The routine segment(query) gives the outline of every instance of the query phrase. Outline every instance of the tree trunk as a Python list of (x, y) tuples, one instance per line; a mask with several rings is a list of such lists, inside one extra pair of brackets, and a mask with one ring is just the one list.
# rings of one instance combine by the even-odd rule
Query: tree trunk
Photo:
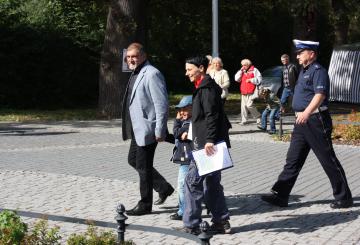
[(131, 43), (135, 41), (145, 45), (146, 35), (147, 30), (146, 25), (146, 13), (148, 1), (146, 0), (112, 0), (110, 2), (104, 41), (100, 64), (99, 79), (99, 94), (98, 113), (101, 117), (110, 119), (113, 118), (119, 118), (121, 114), (122, 102), (126, 87), (127, 82), (130, 74), (122, 72), (122, 51)]
[(349, 19), (349, 12), (343, 0), (332, 0), (331, 2), (333, 10), (334, 18), (335, 18), (334, 22), (335, 36), (334, 44), (337, 45), (343, 44), (347, 43), (348, 32), (350, 20)]

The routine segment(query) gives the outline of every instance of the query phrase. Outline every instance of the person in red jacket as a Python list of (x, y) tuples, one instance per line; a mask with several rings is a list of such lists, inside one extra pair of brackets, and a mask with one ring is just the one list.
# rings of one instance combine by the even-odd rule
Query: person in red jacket
[(253, 102), (257, 97), (257, 85), (260, 85), (262, 78), (261, 74), (258, 69), (254, 67), (249, 59), (243, 59), (241, 62), (242, 67), (235, 75), (235, 81), (240, 83), (241, 103), (241, 120), (240, 124), (243, 125), (247, 123), (248, 117), (248, 113), (250, 113), (252, 117), (256, 119), (258, 124), (260, 123), (260, 114), (255, 106)]

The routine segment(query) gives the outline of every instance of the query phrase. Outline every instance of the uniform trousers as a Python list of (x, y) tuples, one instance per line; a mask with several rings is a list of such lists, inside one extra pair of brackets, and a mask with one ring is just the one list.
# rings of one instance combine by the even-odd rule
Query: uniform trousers
[(133, 167), (138, 173), (140, 178), (140, 192), (141, 198), (139, 203), (142, 207), (146, 209), (151, 210), (152, 206), (153, 196), (153, 189), (159, 193), (167, 193), (172, 187), (158, 171), (153, 167), (153, 163), (155, 151), (157, 146), (157, 142), (144, 146), (138, 146), (133, 138), (131, 141), (128, 157), (128, 161), (129, 165)]
[(226, 204), (222, 185), (220, 184), (221, 178), (221, 172), (219, 171), (203, 176), (198, 176), (198, 170), (194, 162), (190, 162), (188, 173), (185, 179), (185, 208), (184, 212), (183, 217), (184, 226), (190, 228), (194, 228), (199, 226), (202, 220), (201, 218), (202, 208), (202, 202), (205, 201), (206, 206), (210, 211), (212, 215), (212, 222), (216, 223), (220, 223), (222, 221), (229, 220), (230, 215)]
[(248, 113), (250, 113), (252, 117), (256, 119), (260, 118), (260, 114), (255, 106), (253, 102), (254, 98), (254, 94), (248, 94), (246, 95), (242, 95), (241, 98), (241, 122), (244, 123), (247, 121), (248, 117)]
[(287, 153), (286, 163), (283, 170), (279, 176), (277, 181), (272, 188), (280, 197), (288, 198), (289, 195), (304, 164), (310, 150), (312, 150), (321, 164), (330, 181), (333, 190), (333, 194), (336, 200), (345, 200), (352, 199), (352, 195), (348, 185), (345, 173), (340, 163), (335, 154), (331, 140), (332, 126), (332, 121), (328, 110), (313, 114), (309, 118), (306, 124), (295, 124), (291, 139), (290, 146)]

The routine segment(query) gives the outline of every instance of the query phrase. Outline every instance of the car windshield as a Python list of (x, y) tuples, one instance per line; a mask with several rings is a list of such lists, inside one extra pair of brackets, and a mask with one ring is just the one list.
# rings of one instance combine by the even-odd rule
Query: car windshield
[(281, 66), (275, 66), (270, 68), (269, 68), (263, 71), (262, 74), (263, 77), (281, 77), (282, 75), (282, 70)]

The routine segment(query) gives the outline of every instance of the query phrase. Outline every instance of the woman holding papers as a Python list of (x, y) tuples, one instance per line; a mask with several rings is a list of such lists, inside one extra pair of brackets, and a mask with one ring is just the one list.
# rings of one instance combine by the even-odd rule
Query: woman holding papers
[[(195, 86), (195, 90), (193, 94), (192, 121), (192, 138), (195, 150), (204, 148), (207, 155), (212, 155), (216, 152), (215, 144), (221, 141), (225, 141), (229, 147), (229, 136), (228, 134), (229, 124), (225, 116), (221, 96), (222, 90), (210, 76), (205, 73), (208, 65), (208, 61), (206, 57), (198, 56), (186, 60), (186, 75)], [(189, 166), (188, 173), (185, 180), (185, 210), (183, 216), (184, 227), (181, 230), (188, 233), (195, 234), (200, 234), (199, 224), (201, 223), (202, 203), (204, 200), (212, 215), (212, 224), (209, 231), (214, 234), (227, 234), (231, 232), (231, 227), (229, 221), (230, 216), (226, 204), (222, 185), (220, 184), (221, 178), (221, 172), (217, 171), (204, 176), (199, 176), (198, 170), (194, 161), (192, 161)]]

